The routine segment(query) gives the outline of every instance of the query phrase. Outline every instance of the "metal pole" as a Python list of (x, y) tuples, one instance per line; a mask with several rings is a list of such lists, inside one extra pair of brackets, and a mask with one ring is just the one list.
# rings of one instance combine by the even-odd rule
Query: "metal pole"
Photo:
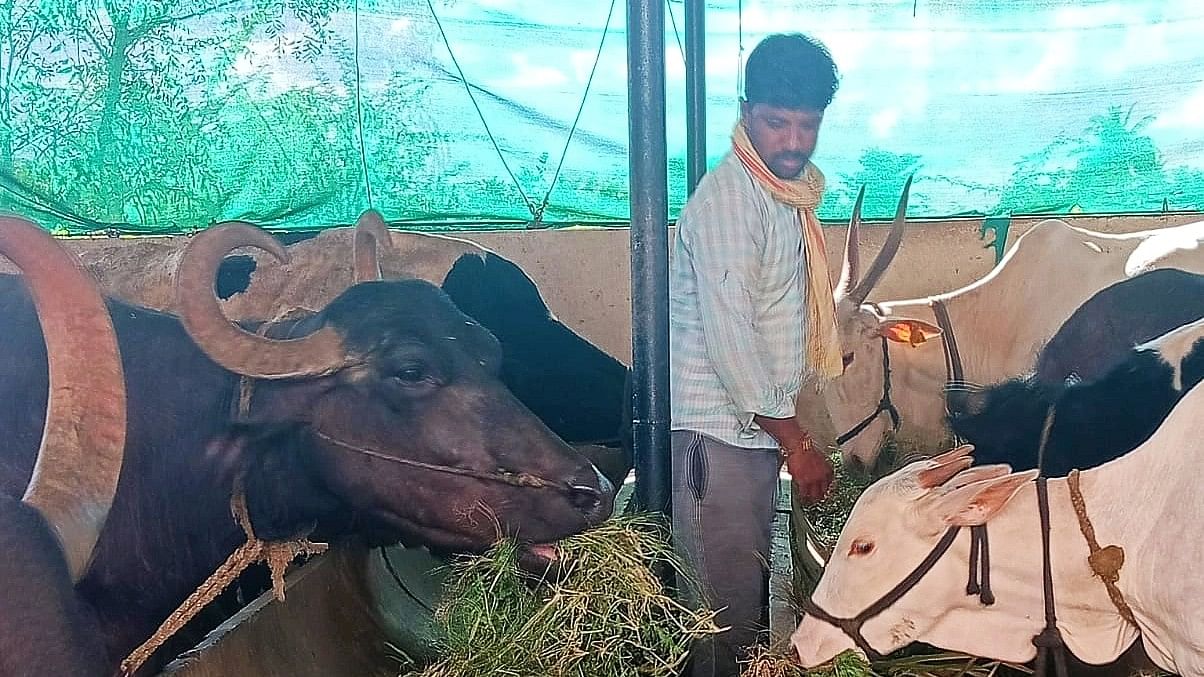
[(669, 452), (668, 235), (668, 202), (666, 138), (664, 22), (665, 0), (628, 0), (627, 32), (628, 46), (629, 165), (630, 173), (633, 396), (633, 439), (636, 474), (635, 498), (638, 509), (670, 515)]
[(684, 24), (684, 47), (686, 98), (687, 178), (687, 195), (691, 195), (706, 171), (707, 158), (706, 153), (705, 16), (705, 0), (684, 0), (685, 11)]

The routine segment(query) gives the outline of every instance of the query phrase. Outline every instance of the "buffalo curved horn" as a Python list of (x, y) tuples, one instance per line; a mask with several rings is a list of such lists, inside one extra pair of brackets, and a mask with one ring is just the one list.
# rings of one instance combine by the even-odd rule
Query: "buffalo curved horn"
[(383, 277), (379, 261), (379, 247), (390, 242), (390, 237), (382, 216), (376, 210), (368, 209), (358, 219), (354, 230), (353, 253), (354, 283), (379, 280)]
[(861, 218), (861, 211), (865, 194), (865, 186), (863, 183), (857, 196), (846, 235), (842, 267), (836, 293), (840, 296), (846, 296), (851, 292), (860, 272), (859, 247), (859, 229)]
[(864, 302), (874, 287), (878, 283), (892, 261), (900, 246), (906, 225), (906, 213), (910, 189), (914, 175), (909, 177), (904, 185), (891, 230), (882, 248), (875, 258), (866, 274), (849, 294), (850, 298), (858, 305)]
[(348, 357), (339, 334), (329, 327), (324, 327), (309, 335), (295, 339), (281, 340), (262, 337), (247, 331), (225, 317), (214, 290), (215, 273), (224, 257), (239, 247), (254, 247), (264, 250), (282, 263), (290, 261), (286, 248), (264, 230), (244, 222), (226, 222), (207, 229), (193, 237), (183, 254), (176, 275), (176, 300), (182, 322), (189, 335), (210, 358), (226, 369), (245, 376), (266, 379), (320, 376), (336, 372), (348, 365)]
[(23, 501), (40, 512), (58, 537), (73, 581), (78, 581), (85, 573), (114, 499), (123, 463), (127, 420), (124, 375), (116, 334), (106, 305), (94, 279), (76, 256), (59, 245), (50, 234), (26, 219), (0, 216), (0, 252), (21, 270), (32, 298), (45, 341), (48, 370), (47, 412), (39, 452)]

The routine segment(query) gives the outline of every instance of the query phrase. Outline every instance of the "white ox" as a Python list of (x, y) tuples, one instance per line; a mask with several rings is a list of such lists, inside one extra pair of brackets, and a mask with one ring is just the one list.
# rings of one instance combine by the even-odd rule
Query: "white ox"
[(946, 358), (937, 321), (932, 301), (944, 302), (964, 369), (964, 380), (987, 385), (1030, 370), (1038, 351), (1081, 304), (1106, 286), (1152, 269), (1171, 267), (1204, 274), (1204, 220), (1180, 226), (1123, 234), (1105, 234), (1074, 227), (1060, 220), (1042, 220), (1021, 236), (989, 274), (966, 287), (927, 298), (865, 303), (865, 299), (897, 251), (904, 225), (898, 216), (889, 238), (863, 280), (854, 287), (858, 277), (857, 244), (858, 218), (855, 211), (846, 242), (841, 288), (838, 292), (838, 310), (847, 370), (824, 389), (823, 400), (838, 435), (868, 421), (861, 432), (841, 445), (844, 461), (854, 465), (873, 466), (892, 425), (888, 414), (877, 410), (884, 391), (883, 336), (889, 346), (891, 400), (902, 420), (895, 439), (912, 451), (932, 453), (948, 443), (943, 396), (947, 378)]
[[(1040, 526), (1034, 470), (1014, 474), (1007, 465), (985, 465), (966, 470), (971, 462), (968, 445), (934, 458), (914, 462), (873, 484), (858, 500), (811, 599), (811, 607), (840, 620), (861, 615), (918, 566), (952, 528), (985, 525), (989, 531), (990, 581), (995, 600), (989, 607), (967, 593), (970, 547), (966, 529), (954, 535), (952, 545), (913, 586), (859, 629), (869, 651), (885, 654), (914, 642), (999, 660), (1026, 662), (1036, 655), (1032, 639), (1045, 625)], [(1115, 661), (1141, 634), (1146, 652), (1157, 666), (1174, 674), (1204, 676), (1204, 577), (1199, 574), (1204, 556), (1204, 498), (1193, 470), (1204, 462), (1204, 384), (1190, 390), (1151, 438), (1128, 455), (1080, 473), (1083, 504), (1099, 546), (1119, 545), (1124, 555), (1117, 585), (1138, 626), (1127, 623), (1088, 563), (1090, 550), (1077, 517), (1066, 477), (1048, 480), (1051, 556), (1057, 625), (1069, 651), (1084, 662), (1097, 665)], [(811, 668), (854, 646), (852, 635), (808, 613), (790, 639), (801, 662)]]

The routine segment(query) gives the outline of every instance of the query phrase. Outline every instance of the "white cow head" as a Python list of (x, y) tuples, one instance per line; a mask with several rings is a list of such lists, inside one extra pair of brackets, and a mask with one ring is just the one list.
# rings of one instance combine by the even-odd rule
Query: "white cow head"
[(874, 416), (863, 430), (841, 445), (844, 462), (851, 465), (872, 465), (892, 421), (888, 413), (879, 409), (884, 387), (883, 356), (883, 339), (914, 347), (940, 335), (940, 329), (931, 323), (916, 319), (882, 315), (866, 298), (883, 276), (899, 249), (906, 225), (906, 211), (911, 181), (910, 177), (903, 189), (892, 228), (883, 246), (865, 274), (861, 276), (858, 238), (864, 189), (858, 194), (846, 237), (841, 274), (835, 292), (840, 335), (843, 347), (844, 373), (825, 388), (825, 401), (838, 435), (850, 431), (868, 418)]
[[(1007, 465), (978, 466), (970, 469), (972, 447), (966, 445), (929, 459), (914, 462), (873, 484), (858, 500), (838, 540), (811, 599), (819, 609), (838, 618), (852, 618), (870, 608), (905, 579), (931, 553), (951, 526), (968, 527), (985, 524), (1007, 504), (1021, 487), (1036, 478), (1036, 470), (1013, 474)], [(960, 531), (952, 547), (906, 594), (861, 627), (862, 635), (873, 650), (884, 655), (917, 640), (932, 641), (933, 636), (948, 636), (950, 624), (979, 634), (1006, 631), (979, 618), (967, 624), (964, 612), (981, 613), (980, 598), (966, 594), (969, 536)], [(856, 649), (854, 642), (843, 630), (807, 614), (790, 639), (804, 667), (814, 667), (847, 650)]]

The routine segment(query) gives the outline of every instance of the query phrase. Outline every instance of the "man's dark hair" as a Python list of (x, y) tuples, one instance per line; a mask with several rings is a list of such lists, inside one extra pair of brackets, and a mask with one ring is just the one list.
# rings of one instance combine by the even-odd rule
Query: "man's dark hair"
[(822, 111), (830, 104), (838, 87), (838, 70), (828, 50), (821, 42), (798, 33), (770, 35), (758, 44), (750, 54), (745, 69), (745, 99), (750, 104), (765, 104), (778, 107), (797, 109), (803, 108)]

